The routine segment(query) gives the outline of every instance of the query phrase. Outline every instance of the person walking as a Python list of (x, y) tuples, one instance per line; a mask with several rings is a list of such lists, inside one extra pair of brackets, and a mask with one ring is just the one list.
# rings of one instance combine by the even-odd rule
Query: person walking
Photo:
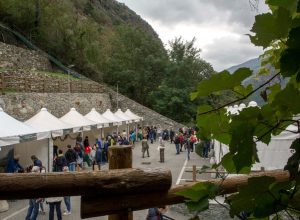
[(180, 140), (178, 134), (176, 134), (175, 137), (174, 142), (176, 149), (176, 154), (179, 154), (180, 152)]
[(149, 147), (146, 136), (145, 135), (142, 141), (142, 157), (143, 159), (146, 151), (147, 151), (147, 156), (150, 157), (149, 152)]
[(77, 155), (74, 149), (71, 148), (71, 145), (67, 145), (68, 150), (66, 151), (65, 156), (67, 163), (67, 165), (69, 169), (69, 171), (75, 171), (76, 169), (76, 165)]
[(59, 150), (58, 152), (58, 156), (55, 160), (55, 165), (57, 169), (56, 171), (58, 172), (62, 172), (63, 171), (63, 167), (67, 166), (67, 161), (64, 155), (62, 150)]
[(62, 199), (64, 198), (60, 197), (50, 197), (52, 198), (47, 198), (46, 201), (48, 205), (49, 203), (49, 220), (54, 220), (54, 209), (56, 210), (57, 218), (57, 220), (62, 220), (61, 205)]
[[(29, 199), (29, 205), (28, 210), (26, 215), (25, 220), (36, 220), (39, 212), (39, 203), (42, 202), (43, 199), (39, 198), (32, 198), (34, 199)], [(33, 166), (31, 170), (32, 173), (40, 173), (40, 167), (38, 166)]]
[(169, 134), (170, 134), (170, 139), (171, 145), (173, 141), (174, 143), (174, 139), (175, 133), (171, 127)]
[[(63, 197), (66, 208), (63, 214), (63, 215), (67, 216), (65, 215), (70, 215), (71, 213), (71, 197), (69, 196), (65, 196)], [(66, 165), (63, 169), (63, 172), (69, 172), (69, 170), (67, 166)]]

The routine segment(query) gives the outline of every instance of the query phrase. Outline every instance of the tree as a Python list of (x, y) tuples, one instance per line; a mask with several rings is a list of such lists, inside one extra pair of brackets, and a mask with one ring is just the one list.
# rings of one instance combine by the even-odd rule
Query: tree
[(196, 115), (196, 106), (202, 101), (191, 102), (189, 98), (189, 94), (196, 89), (197, 83), (202, 80), (210, 77), (214, 71), (210, 64), (200, 58), (200, 52), (201, 50), (195, 47), (195, 39), (185, 42), (180, 38), (175, 38), (175, 40), (170, 42), (170, 49), (168, 52), (169, 61), (166, 70), (166, 77), (161, 79), (161, 83), (159, 87), (151, 93), (151, 101), (153, 109), (179, 122), (186, 123), (193, 123)]
[(105, 82), (111, 85), (115, 85), (119, 84), (119, 89), (121, 93), (131, 98), (144, 105), (151, 106), (148, 98), (148, 94), (159, 86), (161, 79), (165, 79), (165, 69), (167, 61), (167, 55), (161, 44), (160, 40), (154, 38), (143, 32), (139, 29), (131, 26), (123, 25), (117, 28), (117, 32), (111, 43), (111, 51), (108, 55), (104, 77)]
[[(240, 95), (237, 99), (222, 105), (209, 104), (199, 106), (198, 111), (197, 123), (200, 130), (200, 138), (207, 139), (215, 139), (228, 145), (230, 150), (215, 167), (222, 166), (230, 173), (248, 173), (253, 163), (258, 161), (256, 145), (258, 141), (268, 144), (271, 139), (271, 135), (278, 135), (290, 124), (298, 125), (298, 133), (300, 133), (299, 119), (293, 117), (300, 113), (300, 21), (300, 0), (266, 0), (271, 10), (267, 13), (256, 16), (255, 22), (251, 30), (253, 34), (249, 35), (252, 43), (257, 46), (261, 46), (267, 50), (262, 57), (265, 63), (269, 63), (273, 65), (277, 72), (264, 83), (254, 90), (251, 86), (244, 87), (241, 82), (253, 73), (250, 69), (242, 68), (231, 74), (226, 70), (214, 75), (208, 80), (204, 80), (199, 83), (196, 91), (191, 96), (193, 100), (210, 95), (218, 96), (221, 91), (232, 91)], [(244, 212), (252, 219), (264, 219), (271, 215), (276, 214), (274, 219), (280, 219), (278, 212), (284, 210), (292, 220), (291, 210), (298, 217), (300, 212), (300, 193), (299, 189), (300, 183), (299, 163), (300, 159), (300, 137), (289, 147), (296, 152), (289, 159), (284, 169), (290, 172), (291, 180), (284, 183), (278, 183), (271, 177), (250, 178), (248, 186), (240, 188), (239, 192), (227, 198), (231, 216), (237, 216), (241, 219), (246, 219), (239, 213)], [(281, 87), (278, 82), (267, 88), (265, 94), (266, 105), (259, 107), (245, 108), (239, 115), (226, 115), (226, 106), (241, 102), (267, 84), (273, 81), (278, 75), (288, 81), (286, 87)], [(215, 186), (203, 191), (200, 186), (196, 186), (192, 191), (181, 192), (190, 199), (188, 205), (191, 209), (200, 211), (207, 207), (207, 199), (215, 195), (218, 190)], [(195, 198), (195, 193), (201, 194)], [(262, 71), (266, 75), (266, 70)]]

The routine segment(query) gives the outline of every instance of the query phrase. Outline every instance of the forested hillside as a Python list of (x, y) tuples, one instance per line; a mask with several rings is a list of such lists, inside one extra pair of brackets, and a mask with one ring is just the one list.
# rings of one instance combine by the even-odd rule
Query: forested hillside
[[(34, 44), (58, 59), (67, 66), (72, 66), (73, 69), (98, 82), (104, 82), (116, 88), (118, 84), (120, 92), (128, 97), (169, 117), (179, 122), (188, 123), (195, 119), (196, 104), (190, 101), (189, 94), (194, 90), (199, 81), (210, 76), (213, 72), (211, 65), (200, 58), (200, 49), (196, 48), (193, 41), (187, 42), (180, 38), (174, 39), (170, 44), (170, 48), (168, 52), (150, 25), (134, 12), (124, 5), (114, 0), (53, 0), (49, 1), (41, 0), (0, 0), (0, 22), (21, 33)], [(8, 41), (6, 32), (0, 29), (3, 41)]]

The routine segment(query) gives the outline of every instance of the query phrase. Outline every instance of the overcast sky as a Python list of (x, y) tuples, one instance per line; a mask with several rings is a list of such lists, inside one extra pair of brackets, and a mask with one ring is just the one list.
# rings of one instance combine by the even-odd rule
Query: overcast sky
[[(190, 41), (194, 36), (196, 39), (196, 46), (202, 50), (201, 55), (202, 58), (212, 64), (215, 70), (219, 71), (244, 62), (248, 60), (256, 57), (262, 53), (262, 48), (256, 47), (250, 43), (249, 37), (244, 34), (250, 34), (250, 30), (253, 24), (255, 15), (267, 11), (267, 7), (264, 4), (264, 0), (259, 0), (258, 10), (254, 10), (251, 6), (248, 0), (117, 0), (125, 4), (134, 11), (150, 24), (158, 34), (165, 45), (176, 37), (182, 36), (183, 39)], [(249, 0), (253, 2), (256, 0)]]

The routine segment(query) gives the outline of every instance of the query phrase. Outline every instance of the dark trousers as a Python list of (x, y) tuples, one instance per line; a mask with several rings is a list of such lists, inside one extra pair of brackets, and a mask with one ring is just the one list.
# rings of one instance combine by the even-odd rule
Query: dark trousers
[(62, 220), (61, 205), (61, 201), (57, 202), (53, 202), (49, 203), (49, 220), (54, 220), (54, 207), (56, 210), (57, 216), (57, 220)]

